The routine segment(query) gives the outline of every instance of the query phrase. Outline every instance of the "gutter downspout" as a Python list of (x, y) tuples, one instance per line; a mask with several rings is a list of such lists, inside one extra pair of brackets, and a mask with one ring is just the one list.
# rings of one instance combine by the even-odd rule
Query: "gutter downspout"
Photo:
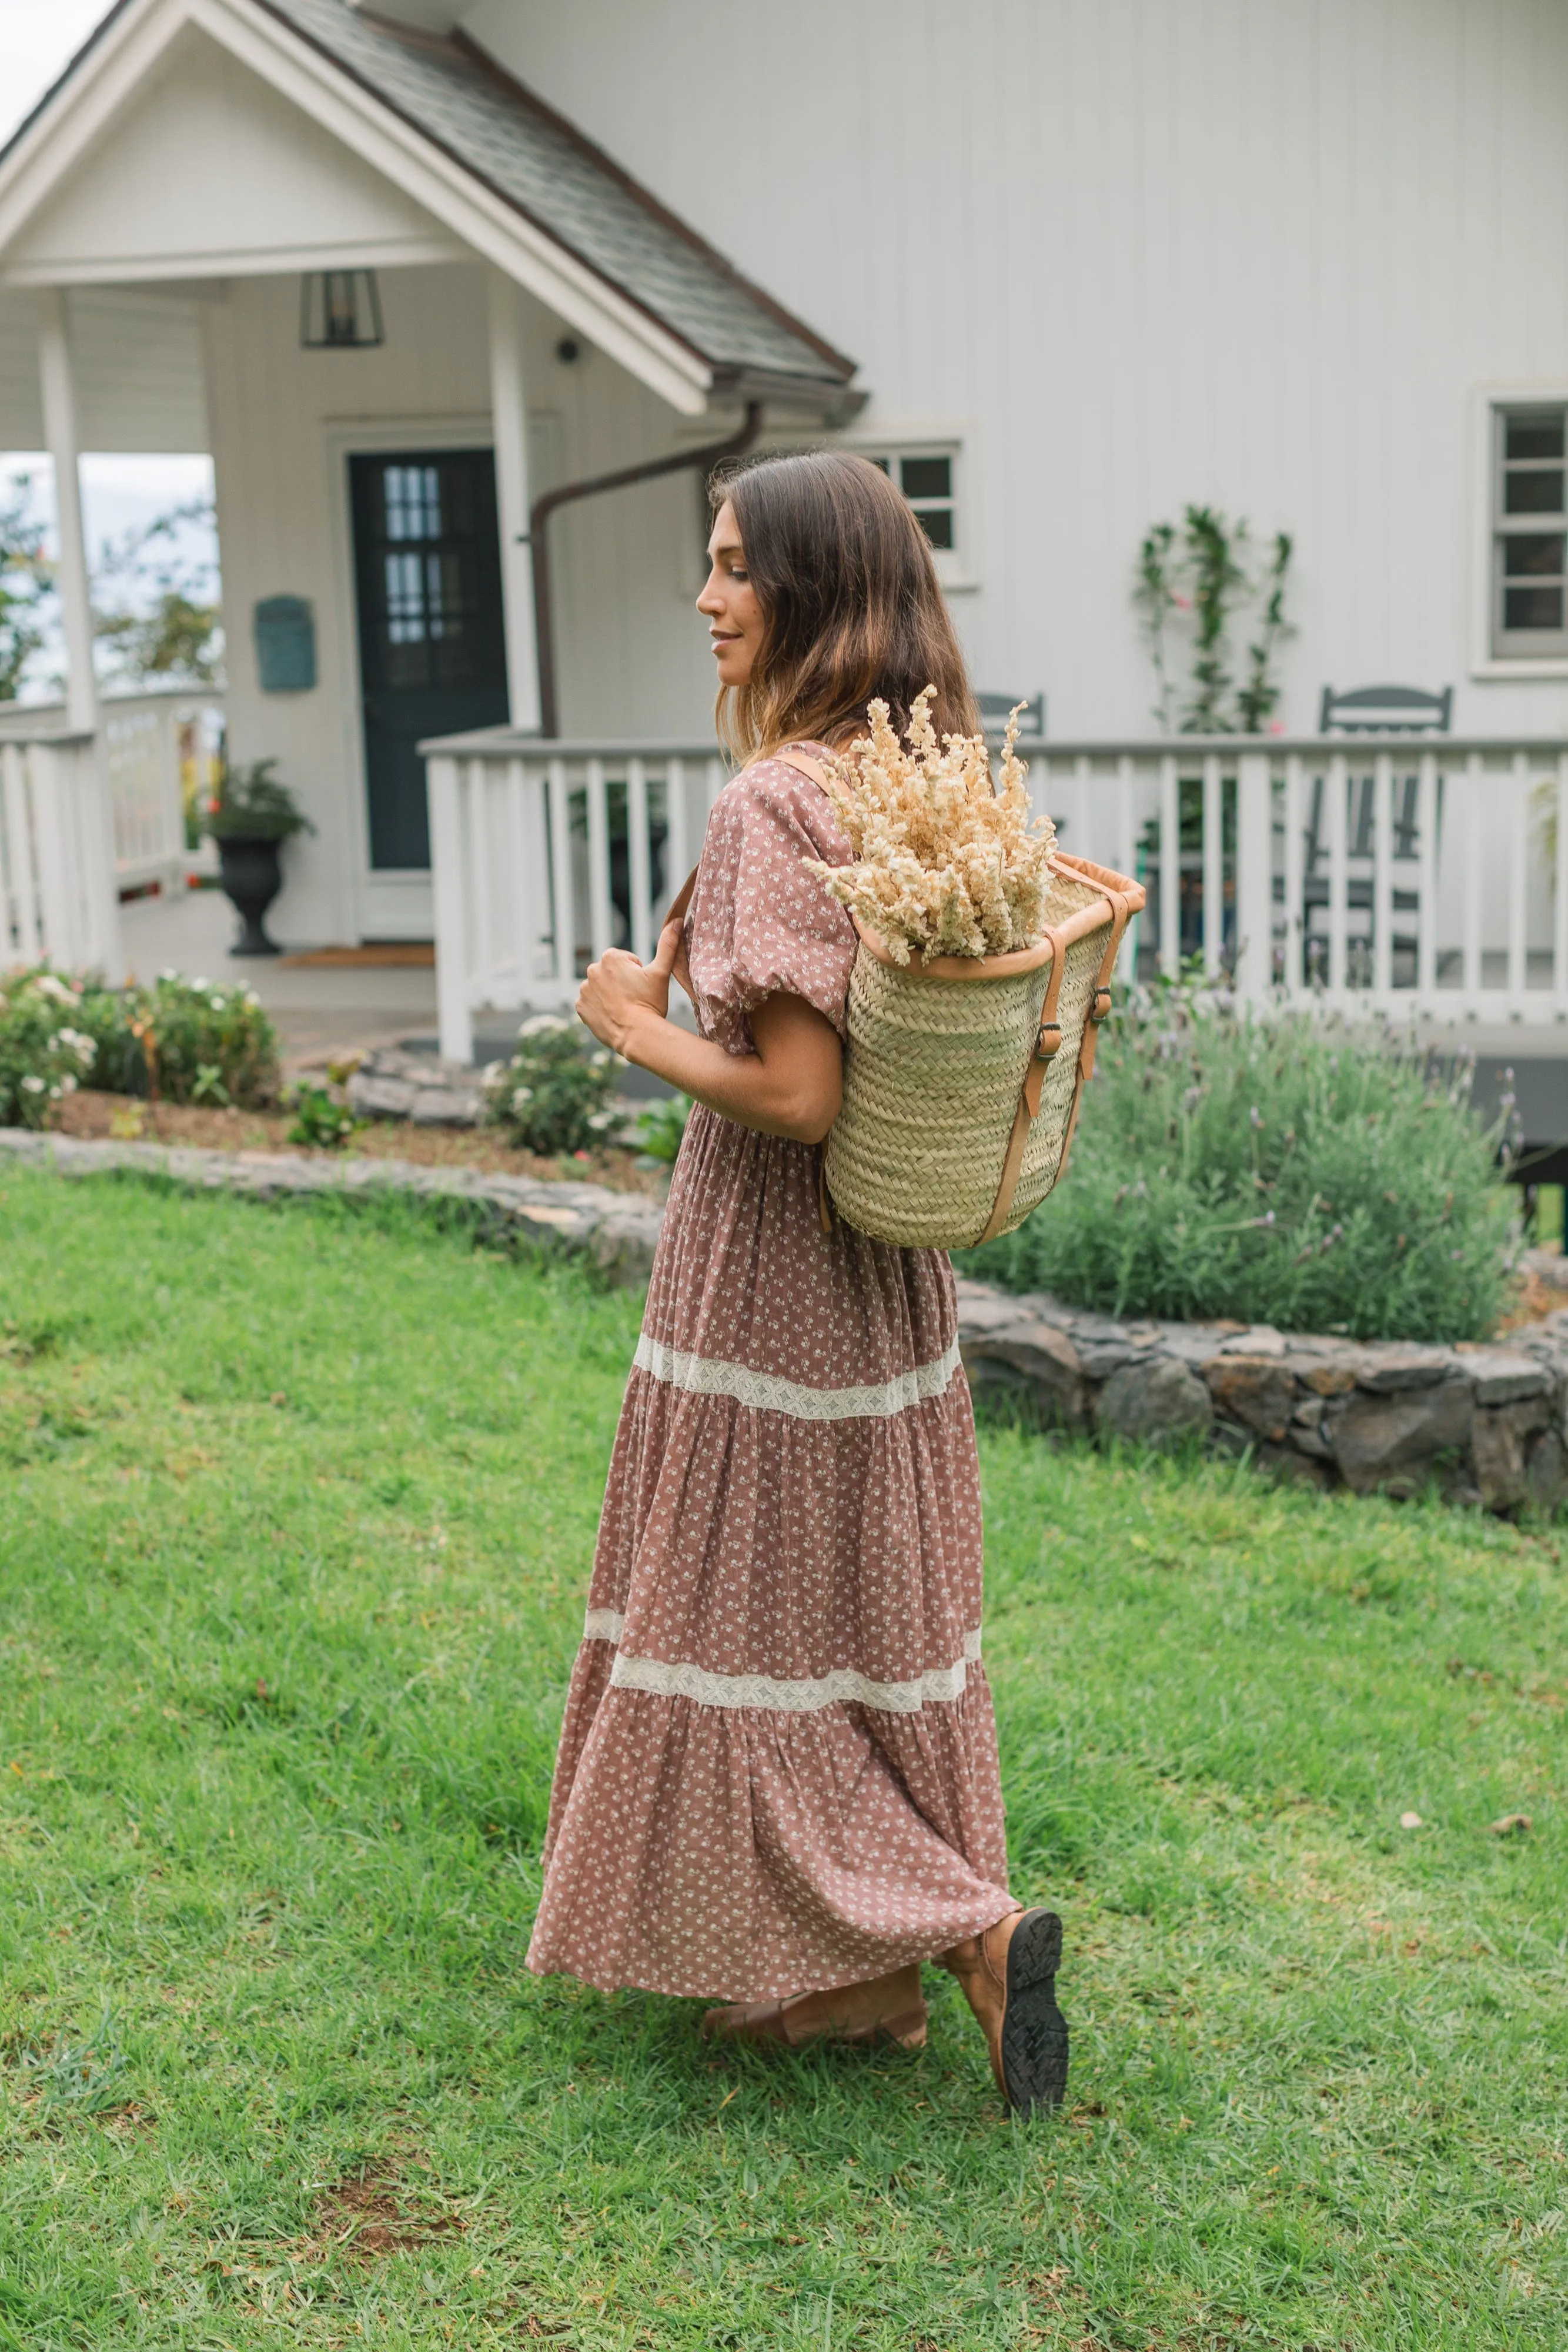
[(749, 449), (758, 437), (763, 422), (764, 404), (753, 400), (747, 404), (744, 422), (738, 432), (723, 441), (570, 483), (542, 494), (531, 506), (527, 540), (530, 549), (533, 586), (541, 737), (553, 739), (559, 733), (549, 554), (546, 526), (552, 512), (564, 504), (678, 471), (706, 467)]

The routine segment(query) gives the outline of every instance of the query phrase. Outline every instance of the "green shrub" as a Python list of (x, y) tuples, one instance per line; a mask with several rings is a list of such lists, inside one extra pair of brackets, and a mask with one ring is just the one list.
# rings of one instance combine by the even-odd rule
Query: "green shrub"
[(1517, 1223), (1497, 1162), (1498, 1131), (1486, 1132), (1469, 1106), (1469, 1071), (1420, 1059), (1383, 1031), (1296, 1014), (1242, 1019), (1223, 1001), (1172, 986), (1138, 1000), (1105, 1034), (1066, 1179), (1017, 1233), (964, 1255), (964, 1267), (1015, 1289), (1047, 1289), (1066, 1302), (1103, 1311), (1173, 1318), (1239, 1318), (1292, 1329), (1448, 1342), (1486, 1337), (1507, 1299)]
[(53, 1105), (90, 1077), (97, 1057), (95, 1042), (82, 1015), (82, 991), (64, 977), (43, 968), (18, 970), (0, 979), (0, 1125), (42, 1128)]
[(507, 1062), (491, 1065), (485, 1076), (485, 1093), (490, 1117), (521, 1147), (543, 1154), (574, 1153), (609, 1141), (619, 1122), (608, 1101), (615, 1087), (615, 1056), (606, 1049), (593, 1046), (577, 1023), (553, 1014), (538, 1014), (522, 1024), (514, 1053)]
[(253, 991), (231, 982), (188, 980), (168, 970), (150, 987), (87, 990), (81, 1000), (80, 1025), (92, 1036), (98, 1050), (90, 1083), (100, 1089), (147, 1097), (154, 1090), (163, 1101), (255, 1108), (276, 1098), (278, 1077), (276, 1028)]
[(678, 1155), (693, 1106), (692, 1099), (682, 1092), (657, 1100), (640, 1112), (632, 1127), (641, 1163), (656, 1166), (674, 1163)]
[(365, 1122), (359, 1120), (329, 1089), (301, 1079), (291, 1090), (288, 1098), (295, 1118), (287, 1131), (287, 1141), (308, 1148), (335, 1149), (345, 1145)]

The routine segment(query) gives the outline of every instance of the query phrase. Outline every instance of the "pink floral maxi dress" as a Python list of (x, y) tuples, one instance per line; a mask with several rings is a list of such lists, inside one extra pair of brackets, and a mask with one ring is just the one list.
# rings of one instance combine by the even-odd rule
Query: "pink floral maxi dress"
[[(821, 1231), (814, 1148), (758, 1134), (697, 1106), (676, 1166), (609, 1475), (581, 1646), (572, 1675), (552, 1791), (543, 1891), (528, 1965), (597, 1985), (733, 2000), (766, 1999), (858, 1981), (942, 1950), (1010, 1910), (993, 1714), (981, 1661), (981, 1512), (970, 1401), (958, 1357), (953, 1279), (945, 1255), (882, 1245), (838, 1222)], [(851, 852), (825, 793), (782, 761), (763, 760), (729, 782), (711, 815), (687, 923), (687, 956), (702, 1032), (735, 1054), (752, 1050), (747, 1011), (779, 990), (803, 997), (842, 1030), (854, 929), (801, 859), (844, 863)]]

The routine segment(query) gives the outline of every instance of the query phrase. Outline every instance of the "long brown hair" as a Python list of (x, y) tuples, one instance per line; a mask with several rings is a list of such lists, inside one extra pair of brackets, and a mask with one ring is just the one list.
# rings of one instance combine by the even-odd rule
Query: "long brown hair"
[(864, 729), (867, 702), (884, 699), (895, 728), (905, 730), (914, 699), (927, 684), (937, 688), (931, 714), (938, 733), (978, 734), (980, 721), (925, 532), (889, 476), (864, 458), (844, 451), (826, 450), (762, 458), (715, 476), (708, 488), (714, 514), (728, 500), (738, 524), (747, 568), (763, 614), (763, 636), (752, 677), (745, 687), (721, 688), (715, 710), (719, 739), (737, 760), (751, 758), (791, 740), (843, 741)]

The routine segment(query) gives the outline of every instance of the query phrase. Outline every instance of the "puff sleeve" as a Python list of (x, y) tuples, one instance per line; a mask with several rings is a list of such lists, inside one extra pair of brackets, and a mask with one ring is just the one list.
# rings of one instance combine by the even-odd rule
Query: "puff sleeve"
[(768, 996), (784, 992), (805, 999), (844, 1035), (845, 1003), (857, 938), (850, 917), (801, 861), (813, 857), (833, 865), (847, 863), (852, 852), (826, 794), (809, 779), (779, 760), (764, 760), (745, 770), (721, 792), (710, 817), (686, 924), (685, 943), (695, 1000), (702, 1032), (735, 1055), (754, 1051), (747, 1013)]

